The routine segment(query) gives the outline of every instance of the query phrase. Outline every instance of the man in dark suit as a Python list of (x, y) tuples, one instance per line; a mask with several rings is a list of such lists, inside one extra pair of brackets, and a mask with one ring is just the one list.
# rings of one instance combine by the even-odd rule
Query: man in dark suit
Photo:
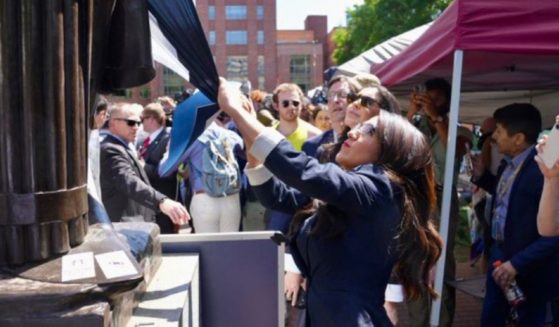
[(537, 225), (538, 205), (542, 190), (543, 178), (534, 159), (536, 153), (534, 145), (541, 129), (541, 117), (539, 112), (533, 105), (525, 103), (519, 104), (515, 103), (496, 110), (494, 116), (497, 126), (492, 137), (499, 149), (505, 156), (497, 176), (476, 167), (473, 178), (475, 183), (493, 194), (491, 224), (490, 264), (500, 259), (502, 264), (496, 268), (490, 267), (487, 274), (485, 296), (481, 321), (481, 326), (504, 326), (511, 309), (503, 291), (510, 287), (515, 280), (527, 299), (514, 309), (518, 315), (518, 326), (544, 326), (547, 303), (558, 293), (559, 279), (559, 237), (543, 237), (538, 234)]
[(332, 79), (328, 84), (328, 91), (327, 95), (328, 101), (328, 109), (332, 123), (332, 129), (308, 139), (302, 146), (302, 151), (311, 156), (319, 157), (317, 153), (322, 145), (337, 141), (338, 136), (341, 135), (345, 127), (344, 122), (346, 109), (348, 104), (348, 96), (356, 92), (356, 85), (348, 77), (340, 75)]
[[(139, 149), (140, 160), (144, 162), (144, 169), (153, 188), (162, 193), (170, 199), (177, 199), (177, 181), (176, 174), (171, 174), (166, 177), (160, 177), (158, 173), (159, 163), (165, 154), (167, 145), (170, 138), (170, 133), (165, 127), (166, 117), (165, 112), (161, 104), (157, 103), (150, 103), (143, 109), (141, 120), (142, 118), (143, 128), (148, 135)], [(159, 212), (156, 216), (156, 221), (160, 228), (162, 233), (174, 233), (174, 225), (169, 217), (163, 213)]]
[(136, 153), (132, 146), (140, 123), (140, 112), (134, 110), (131, 104), (122, 103), (113, 105), (109, 114), (108, 128), (109, 132), (101, 144), (101, 177), (102, 199), (111, 221), (155, 221), (155, 213), (159, 210), (169, 216), (174, 224), (185, 224), (190, 218), (186, 210), (181, 204), (170, 199), (152, 187), (141, 163), (136, 157)]

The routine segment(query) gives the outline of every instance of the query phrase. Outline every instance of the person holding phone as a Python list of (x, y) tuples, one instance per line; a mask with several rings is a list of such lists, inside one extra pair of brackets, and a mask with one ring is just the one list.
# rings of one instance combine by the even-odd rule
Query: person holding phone
[(383, 307), (385, 289), (394, 265), (409, 297), (416, 297), (424, 290), (435, 296), (434, 290), (427, 282), (430, 270), (439, 257), (442, 249), (442, 241), (432, 222), (436, 206), (431, 152), (424, 136), (401, 116), (382, 111), (379, 116), (370, 119), (352, 129), (346, 142), (336, 157), (338, 165), (330, 163), (322, 164), (312, 157), (296, 150), (281, 134), (260, 124), (252, 113), (250, 102), (242, 97), (238, 90), (228, 87), (222, 78), (220, 85), (218, 100), (221, 109), (227, 112), (236, 122), (249, 150), (247, 175), (262, 203), (274, 203), (276, 208), (287, 211), (308, 206), (311, 198), (321, 200), (320, 204), (310, 210), (310, 217), (296, 221), (290, 245), (295, 262), (307, 279), (307, 326), (392, 326)]
[[(448, 114), (450, 110), (451, 86), (443, 77), (429, 80), (417, 87), (411, 95), (409, 109), (407, 116), (408, 120), (418, 127), (426, 136), (430, 143), (434, 161), (435, 177), (439, 212), (435, 220), (440, 221), (440, 211), (442, 207), (442, 198), (449, 129), (449, 123)], [(455, 156), (455, 164), (453, 168), (453, 183), (451, 193), (451, 207), (449, 219), (449, 227), (446, 248), (445, 280), (454, 280), (456, 273), (456, 262), (454, 254), (455, 239), (459, 218), (459, 208), (458, 193), (456, 187), (462, 159), (467, 152), (468, 144), (471, 148), (473, 137), (472, 132), (463, 126), (458, 125)], [(414, 301), (406, 301), (412, 327), (421, 327), (430, 325), (430, 299), (428, 295)], [(456, 301), (456, 290), (445, 283), (443, 287), (440, 327), (451, 327), (453, 323)]]
[(539, 233), (543, 236), (555, 236), (559, 235), (559, 160), (555, 159), (555, 163), (549, 166), (545, 163), (541, 156), (550, 152), (550, 157), (558, 158), (559, 154), (559, 148), (556, 147), (550, 148), (551, 145), (556, 145), (559, 140), (559, 114), (552, 131), (549, 136), (545, 136), (539, 141), (537, 146), (538, 154), (535, 159), (544, 177), (544, 182), (539, 206), (537, 222)]
[(541, 129), (541, 115), (538, 109), (530, 103), (514, 103), (495, 110), (493, 115), (497, 126), (491, 137), (505, 156), (495, 176), (487, 170), (474, 172), (473, 182), (492, 194), (490, 223), (491, 237), (488, 243), (490, 263), (501, 261), (501, 265), (497, 267), (490, 265), (486, 275), (486, 289), (480, 325), (484, 327), (505, 326), (511, 307), (503, 291), (515, 281), (526, 296), (526, 301), (515, 308), (517, 315), (517, 325), (522, 326), (544, 326), (548, 302), (559, 294), (559, 237), (546, 237), (539, 235), (537, 226), (538, 206), (541, 197), (544, 180), (535, 160), (537, 139)]

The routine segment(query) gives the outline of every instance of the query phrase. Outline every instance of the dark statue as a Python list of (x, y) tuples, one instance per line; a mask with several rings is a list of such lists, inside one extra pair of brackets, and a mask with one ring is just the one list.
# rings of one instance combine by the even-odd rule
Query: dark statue
[[(110, 92), (144, 84), (155, 76), (152, 61), (147, 6), (147, 0), (0, 0), (0, 233), (0, 268), (4, 273), (46, 281), (60, 282), (60, 256), (80, 246), (93, 251), (99, 246), (120, 246), (118, 241), (106, 242), (102, 240), (108, 227), (101, 227), (88, 245), (88, 226), (90, 222), (103, 222), (104, 209), (93, 199), (87, 199), (87, 155), (88, 119), (98, 92)], [(95, 288), (98, 280), (86, 280)], [(0, 308), (5, 310), (1, 303), (7, 303), (5, 298), (0, 298)], [(131, 279), (141, 279), (141, 273)], [(106, 284), (101, 288), (110, 289), (110, 285)]]

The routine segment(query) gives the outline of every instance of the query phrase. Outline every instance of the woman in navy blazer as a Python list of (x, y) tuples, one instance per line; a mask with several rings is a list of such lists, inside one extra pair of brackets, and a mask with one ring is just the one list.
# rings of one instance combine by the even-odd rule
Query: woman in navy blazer
[[(228, 88), (222, 80), (219, 92), (219, 106), (235, 120), (250, 151), (248, 169), (249, 179), (267, 204), (288, 212), (307, 206), (312, 198), (322, 201), (312, 215), (298, 226), (290, 245), (295, 260), (307, 280), (307, 326), (391, 326), (383, 307), (385, 288), (394, 265), (408, 296), (412, 298), (425, 291), (435, 294), (427, 282), (430, 269), (440, 255), (442, 242), (431, 221), (435, 206), (435, 195), (431, 157), (428, 145), (422, 134), (402, 117), (385, 112), (352, 130), (336, 159), (338, 164), (320, 164), (316, 159), (295, 151), (281, 135), (270, 129), (266, 129), (256, 120), (249, 102), (233, 88)], [(258, 166), (258, 161), (265, 163)]]

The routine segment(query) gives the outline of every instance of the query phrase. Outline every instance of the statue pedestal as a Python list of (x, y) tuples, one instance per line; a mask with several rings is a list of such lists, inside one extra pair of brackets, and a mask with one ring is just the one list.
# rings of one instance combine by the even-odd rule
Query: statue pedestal
[[(159, 228), (153, 223), (117, 223), (113, 225), (117, 231), (126, 237), (131, 248), (132, 253), (144, 271), (144, 280), (139, 283), (135, 280), (131, 283), (121, 282), (102, 285), (87, 283), (54, 283), (37, 281), (18, 277), (0, 272), (0, 327), (25, 326), (36, 327), (65, 326), (90, 327), (126, 326), (131, 317), (134, 308), (151, 281), (161, 262), (161, 245), (159, 239)], [(93, 225), (89, 228), (94, 231), (98, 226)]]
[(163, 254), (160, 267), (157, 271), (139, 303), (135, 309), (132, 317), (129, 321), (127, 327), (140, 326), (156, 326), (160, 327), (183, 326), (197, 327), (200, 326), (200, 297), (199, 274), (199, 256), (196, 254)]

